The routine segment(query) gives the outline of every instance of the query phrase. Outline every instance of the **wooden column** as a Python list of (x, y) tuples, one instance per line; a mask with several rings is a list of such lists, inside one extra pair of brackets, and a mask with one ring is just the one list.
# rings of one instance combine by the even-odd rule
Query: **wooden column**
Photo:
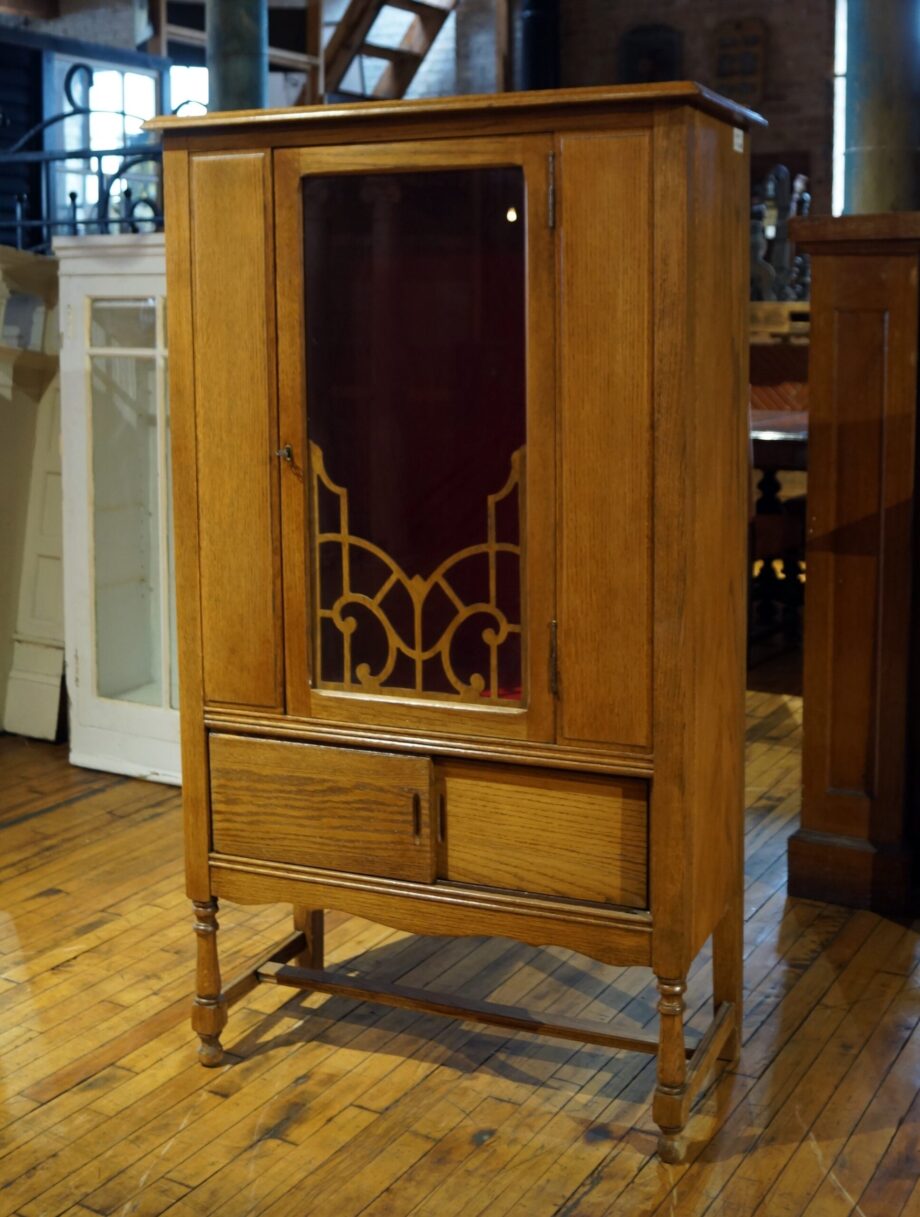
[(910, 733), (920, 687), (916, 580), (918, 272), (920, 265), (920, 213), (804, 219), (795, 223), (795, 242), (812, 255), (813, 292), (809, 382), (810, 404), (802, 824), (789, 843), (789, 894), (891, 912), (906, 911), (911, 901), (917, 782), (910, 754), (917, 752)]
[(847, 82), (845, 154), (845, 211), (849, 213), (871, 213), (920, 209), (920, 20), (916, 0), (847, 0)]
[(209, 108), (215, 111), (264, 108), (267, 104), (268, 58), (268, 0), (206, 0), (207, 64), (209, 75)]

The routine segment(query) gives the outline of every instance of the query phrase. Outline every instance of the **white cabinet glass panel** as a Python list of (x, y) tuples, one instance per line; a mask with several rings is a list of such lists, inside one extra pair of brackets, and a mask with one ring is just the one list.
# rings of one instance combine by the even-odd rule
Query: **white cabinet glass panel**
[(169, 549), (168, 440), (165, 392), (165, 319), (163, 305), (154, 298), (88, 299), (92, 459), (92, 491), (95, 677), (97, 696), (153, 706), (175, 705), (175, 644), (172, 635), (172, 564)]
[(161, 583), (166, 571), (160, 571), (157, 395), (154, 359), (135, 356), (91, 356), (96, 683), (99, 696), (157, 705), (163, 701)]
[(166, 309), (162, 235), (61, 238), (54, 242), (60, 271), (62, 335), (61, 364), (64, 506), (65, 630), (71, 759), (76, 764), (173, 782), (180, 780), (176, 656), (168, 448)]

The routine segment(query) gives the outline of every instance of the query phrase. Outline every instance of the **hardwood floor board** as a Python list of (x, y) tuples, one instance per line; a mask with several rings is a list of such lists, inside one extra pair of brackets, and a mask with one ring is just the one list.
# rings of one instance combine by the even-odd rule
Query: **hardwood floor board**
[[(289, 1050), (286, 1064), (273, 1068), (263, 1080), (258, 1097), (241, 1090), (239, 1074), (222, 1070), (226, 1105), (221, 1111), (221, 1123), (235, 1130), (235, 1136), (241, 1131), (234, 1122), (234, 1117), (245, 1118), (252, 1107), (251, 1123), (276, 1128), (282, 1113), (265, 1114), (264, 1107), (274, 1101), (274, 1084), (284, 1086), (291, 1081), (296, 1081), (305, 1070), (313, 1077), (309, 1061), (295, 1051), (303, 1045), (303, 1029), (296, 1024), (292, 1028), (288, 1018), (289, 1031), (282, 1035), (273, 1035), (266, 1043), (268, 1051), (276, 1053), (281, 1046)], [(350, 1071), (365, 1061), (367, 1051), (375, 1054), (370, 1058), (374, 1066), (355, 1079), (354, 1093), (348, 1097), (350, 1101), (364, 1094), (376, 1069), (387, 1071), (395, 1067), (391, 1029), (420, 1021), (419, 1017), (404, 1011), (392, 1011), (378, 1021), (386, 1026), (387, 1035), (381, 1042), (363, 1044), (363, 1050), (336, 1054), (348, 1057), (347, 1067)], [(104, 1211), (112, 1195), (132, 1195), (132, 1178), (122, 1174), (92, 1198), (91, 1203)], [(189, 1143), (200, 1137), (200, 1129), (192, 1129), (183, 1137), (177, 1137), (170, 1147), (170, 1163), (181, 1162)], [(132, 1164), (132, 1172), (149, 1181), (152, 1173), (160, 1169), (162, 1152), (151, 1153), (151, 1160)], [(337, 1015), (350, 1011), (355, 1003), (333, 999), (323, 1004), (334, 1009)], [(174, 1164), (170, 1169), (173, 1176), (189, 1184), (195, 1181), (193, 1171), (188, 1179)], [(299, 1111), (302, 1105), (286, 1096), (281, 1099), (282, 1108)], [(328, 1087), (323, 1087), (323, 1121), (328, 1117)], [(332, 1048), (322, 1044), (317, 1045), (320, 1059), (335, 1049), (334, 1036)], [(324, 1008), (312, 1015), (322, 1032)], [(258, 1048), (249, 1042), (245, 1047), (244, 1062)], [(259, 1035), (266, 1034), (267, 1025), (264, 1017), (258, 1020)], [(219, 1138), (208, 1143), (209, 1159), (213, 1157)], [(233, 1143), (228, 1157), (234, 1158), (240, 1147)], [(244, 1126), (242, 1133), (244, 1143), (248, 1144), (251, 1139)], [(346, 1027), (346, 1039), (351, 1037), (352, 1031)], [(296, 998), (284, 1003), (289, 1007)], [(310, 1104), (310, 1111), (314, 1111), (316, 1104)], [(471, 966), (475, 971), (478, 965), (474, 962)], [(259, 1099), (253, 1107), (253, 1098)], [(491, 944), (482, 944), (485, 949)]]
[(835, 1159), (829, 1162), (824, 1180), (803, 1212), (803, 1217), (842, 1217), (854, 1210), (883, 1160), (901, 1124), (914, 1107), (920, 1083), (920, 1027), (914, 1027), (910, 1037), (879, 1086), (873, 1098)]
[(775, 1197), (765, 1206), (765, 1198), (784, 1169), (801, 1141), (812, 1144), (812, 1126), (836, 1093), (855, 1064), (856, 1059), (878, 1022), (880, 1009), (883, 1013), (894, 999), (899, 987), (895, 978), (877, 974), (870, 984), (866, 999), (849, 1008), (802, 1077), (802, 1081), (773, 1115), (719, 1197), (721, 1206), (746, 1205), (748, 1213), (761, 1215), (778, 1211)]
[[(688, 1127), (686, 1161), (667, 1167), (656, 1158), (648, 1102), (654, 1083), (654, 1059), (327, 997), (261, 986), (232, 1011), (225, 1037), (228, 1064), (212, 1072), (198, 1066), (186, 1016), (195, 948), (182, 871), (178, 791), (68, 767), (64, 749), (0, 737), (0, 1078), (0, 1212), (29, 1217), (158, 1217), (256, 1217), (654, 1217), (819, 1217), (920, 1215), (916, 1170), (920, 1080), (920, 927), (785, 896), (785, 848), (799, 808), (801, 701), (766, 692), (748, 699), (744, 1049), (738, 1071), (719, 1072), (696, 1102)], [(654, 1026), (656, 995), (647, 969), (609, 969), (567, 952), (476, 939), (424, 940), (334, 912), (327, 914), (327, 954), (353, 973), (605, 1019), (620, 1010), (638, 1026)], [(290, 930), (289, 909), (226, 906), (220, 910), (222, 966), (227, 977)], [(687, 992), (688, 1032), (702, 1022), (710, 1003), (711, 953), (708, 943), (694, 965)]]
[[(519, 1104), (532, 1098), (534, 1091), (534, 1074), (522, 1072), (522, 1062), (531, 1057), (542, 1058), (538, 1063), (538, 1068), (544, 1073), (554, 1065), (547, 1046), (547, 1042), (530, 1037), (504, 1041), (494, 1036), (480, 1033), (473, 1038), (487, 1045), (489, 1040), (495, 1040), (500, 1046), (497, 1053), (484, 1068), (463, 1078), (463, 1089), (465, 1093), (471, 1090), (481, 1093), (495, 1092), (495, 1085), (489, 1085), (489, 1072), (507, 1074), (508, 1069), (496, 1063), (503, 1052), (513, 1054), (513, 1073), (503, 1078), (505, 1089), (502, 1093), (506, 1094), (510, 1086), (513, 1099)], [(567, 1043), (558, 1046), (557, 1061), (564, 1063), (580, 1050)], [(509, 992), (506, 984), (505, 991), (499, 993), (503, 1000), (514, 1000), (522, 995), (518, 992)], [(413, 1089), (410, 1093), (414, 1107), (417, 1092)], [(521, 973), (513, 979), (520, 983)], [(468, 1100), (461, 1104), (467, 1109)], [(548, 983), (546, 977), (541, 983)], [(559, 1096), (564, 1099), (564, 1092)]]
[(888, 1073), (920, 1018), (920, 995), (914, 987), (904, 983), (885, 1010), (863, 1047), (853, 1044), (857, 1056), (843, 1081), (812, 1124), (805, 1138), (792, 1145), (792, 1154), (756, 1211), (760, 1217), (799, 1217), (816, 1192), (827, 1172), (828, 1163), (834, 1161), (878, 1088), (880, 1080)]

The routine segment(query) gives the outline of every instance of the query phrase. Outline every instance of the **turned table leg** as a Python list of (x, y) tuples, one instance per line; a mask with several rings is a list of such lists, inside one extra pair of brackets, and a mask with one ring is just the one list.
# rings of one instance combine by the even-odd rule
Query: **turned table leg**
[(305, 935), (306, 947), (297, 958), (301, 966), (321, 971), (324, 967), (324, 911), (320, 909), (311, 909), (304, 906), (293, 906), (294, 927)]
[(192, 1025), (200, 1040), (198, 1055), (202, 1064), (213, 1068), (221, 1063), (223, 1052), (220, 1035), (227, 1021), (226, 1001), (222, 995), (217, 946), (217, 900), (212, 898), (207, 901), (193, 903), (195, 915), (194, 929), (197, 939), (197, 960), (196, 993), (192, 1013)]
[(653, 1102), (653, 1117), (660, 1129), (658, 1152), (663, 1161), (673, 1163), (680, 1162), (682, 1151), (679, 1138), (686, 1120), (686, 1091), (687, 1069), (683, 1024), (685, 980), (658, 977), (660, 1026), (657, 1065), (657, 1084)]

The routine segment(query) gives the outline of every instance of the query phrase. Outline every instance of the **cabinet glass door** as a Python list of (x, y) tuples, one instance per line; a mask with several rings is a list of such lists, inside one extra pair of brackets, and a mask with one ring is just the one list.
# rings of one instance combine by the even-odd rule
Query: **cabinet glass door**
[[(393, 168), (375, 164), (299, 174), (295, 185), (300, 213), (302, 394), (296, 431), (302, 438), (304, 497), (302, 505), (310, 711), (379, 721), (386, 702), (403, 713), (441, 711), (445, 730), (457, 725), (450, 709), (475, 710), (476, 729), (520, 731), (543, 692), (533, 681), (534, 617), (546, 595), (532, 601), (529, 466), (539, 412), (527, 405), (538, 394), (528, 356), (533, 334), (533, 248), (545, 242), (546, 217), (535, 216), (525, 162), (454, 165), (443, 147), (430, 163), (419, 168), (400, 148)], [(537, 461), (545, 466), (546, 437), (537, 433)], [(499, 713), (499, 726), (488, 727), (484, 712)], [(551, 505), (551, 486), (534, 488)], [(535, 547), (552, 549), (546, 532)], [(539, 158), (540, 176), (545, 186), (546, 158)], [(550, 578), (550, 562), (542, 562), (542, 580)]]
[(526, 428), (524, 183), (520, 167), (435, 172), (321, 176), (304, 179), (304, 264), (309, 463), (312, 510), (309, 515), (313, 611), (311, 622), (314, 686), (375, 694), (518, 704), (524, 699), (521, 647), (520, 543)]

